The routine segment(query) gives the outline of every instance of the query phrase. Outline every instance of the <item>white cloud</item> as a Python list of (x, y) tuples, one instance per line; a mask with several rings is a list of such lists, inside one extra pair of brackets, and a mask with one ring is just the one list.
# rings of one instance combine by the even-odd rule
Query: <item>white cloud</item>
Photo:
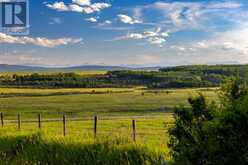
[(95, 12), (92, 8), (88, 7), (80, 7), (82, 8), (82, 12), (88, 14), (94, 13)]
[(83, 13), (90, 14), (95, 12), (99, 12), (104, 9), (111, 7), (111, 4), (107, 3), (102, 3), (104, 2), (98, 3), (92, 3), (88, 0), (73, 0), (72, 3), (68, 4), (66, 4), (63, 2), (56, 2), (52, 4), (46, 4), (47, 7), (51, 9), (53, 9), (59, 11), (67, 11)]
[(125, 36), (118, 37), (112, 40), (124, 40), (128, 39), (139, 40), (145, 40), (149, 43), (154, 45), (158, 45), (162, 47), (163, 45), (166, 41), (166, 40), (169, 36), (168, 32), (161, 32), (161, 29), (159, 28), (155, 31), (145, 31), (142, 33), (129, 33)]
[(67, 38), (51, 39), (43, 38), (39, 37), (35, 38), (27, 37), (16, 37), (12, 36), (2, 33), (0, 33), (0, 43), (18, 44), (31, 44), (43, 47), (46, 47), (51, 48), (63, 45), (74, 44), (79, 43), (83, 40), (81, 38), (75, 39), (71, 38)]
[(224, 2), (220, 3), (212, 3), (207, 6), (207, 8), (212, 9), (230, 9), (237, 8), (241, 7), (241, 4), (233, 2)]
[(204, 48), (209, 48), (222, 49), (226, 51), (235, 51), (244, 54), (248, 56), (248, 38), (244, 36), (248, 36), (248, 24), (244, 24), (232, 30), (227, 30), (229, 31), (219, 33), (208, 40), (200, 42), (207, 46)]
[(89, 0), (72, 0), (73, 3), (83, 6), (89, 6), (91, 3), (91, 1)]
[(112, 21), (108, 20), (104, 20), (106, 21), (100, 22), (97, 24), (97, 28), (105, 29), (105, 28), (110, 26), (112, 23)]
[(230, 11), (231, 15), (233, 11), (228, 9), (239, 9), (241, 6), (241, 4), (237, 2), (184, 2), (155, 2), (154, 4), (146, 6), (144, 9), (153, 9), (158, 10), (162, 15), (160, 16), (164, 17), (164, 20), (168, 20), (171, 24), (177, 27), (185, 28), (192, 27), (197, 27), (199, 22), (206, 19), (211, 21), (212, 17), (216, 17), (215, 18), (221, 15), (230, 15), (228, 14)]
[(162, 32), (161, 35), (163, 37), (169, 37), (169, 36), (168, 32)]
[(95, 23), (98, 22), (97, 18), (95, 17), (92, 17), (84, 19), (89, 22)]
[(177, 48), (181, 51), (185, 51), (187, 49), (183, 47), (181, 47)]
[(111, 4), (107, 3), (93, 3), (95, 4), (91, 4), (89, 7), (93, 9), (93, 11), (98, 11), (98, 12), (103, 9), (111, 7)]
[(148, 38), (148, 40), (151, 44), (160, 45), (164, 43), (165, 42), (167, 41), (163, 38), (159, 37), (150, 37), (152, 38)]
[(143, 34), (139, 33), (131, 33), (127, 35), (126, 38), (129, 39), (135, 39), (139, 40), (140, 39), (144, 39), (145, 37)]
[(208, 64), (213, 63), (211, 64), (222, 63), (248, 63), (248, 38), (243, 36), (248, 36), (248, 24), (246, 23), (233, 29), (222, 32), (216, 33), (212, 35), (207, 39), (200, 41), (196, 41), (185, 43), (179, 43), (176, 45), (170, 47), (174, 54), (178, 54), (183, 58), (187, 56), (187, 60), (191, 59), (193, 63), (200, 63), (204, 62)]
[(142, 21), (132, 18), (130, 16), (122, 14), (119, 14), (118, 17), (120, 21), (126, 24), (135, 24), (142, 23)]
[(196, 49), (192, 47), (185, 45), (173, 45), (168, 48), (170, 48), (177, 51), (182, 52), (192, 52), (196, 51)]
[(201, 41), (197, 43), (196, 46), (196, 47), (201, 48), (208, 48), (209, 46), (207, 42), (205, 41)]
[(40, 64), (42, 63), (42, 59), (41, 57), (33, 56), (29, 54), (21, 54), (10, 53), (2, 55), (0, 53), (0, 64), (18, 65), (22, 65), (35, 64)]
[(58, 11), (69, 11), (69, 7), (64, 4), (64, 2), (56, 2), (52, 4), (46, 4), (47, 7)]
[(84, 8), (76, 4), (70, 4), (69, 7), (70, 10), (68, 11), (79, 12), (79, 13), (83, 12), (84, 9), (82, 9)]
[(107, 24), (111, 24), (113, 22), (109, 20), (105, 20), (104, 23)]

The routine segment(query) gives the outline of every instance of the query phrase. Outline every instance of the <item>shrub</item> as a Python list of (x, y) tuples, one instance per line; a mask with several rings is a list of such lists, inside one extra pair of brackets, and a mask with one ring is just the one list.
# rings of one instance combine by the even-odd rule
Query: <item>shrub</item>
[(188, 165), (193, 164), (201, 165), (214, 164), (240, 164), (238, 165), (248, 164), (248, 112), (247, 108), (248, 102), (248, 96), (244, 85), (240, 85), (238, 80), (231, 80), (221, 88), (220, 96), (221, 105), (213, 104), (207, 104), (204, 97), (200, 95), (199, 97), (192, 99), (188, 99), (192, 109), (188, 110), (181, 108), (175, 110), (175, 126), (169, 131), (170, 137), (170, 141), (169, 146), (170, 146), (174, 164), (184, 164)]

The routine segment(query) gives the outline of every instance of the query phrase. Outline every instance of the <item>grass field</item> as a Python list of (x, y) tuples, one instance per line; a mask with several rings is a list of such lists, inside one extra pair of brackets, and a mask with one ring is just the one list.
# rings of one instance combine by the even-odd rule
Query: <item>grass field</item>
[[(73, 118), (67, 118), (66, 125), (66, 134), (64, 138), (63, 132), (63, 121), (41, 122), (41, 129), (38, 128), (38, 122), (22, 122), (19, 130), (17, 122), (8, 123), (6, 122), (4, 123), (4, 127), (0, 129), (0, 134), (9, 137), (13, 137), (17, 135), (29, 135), (34, 134), (41, 131), (43, 135), (45, 135), (46, 139), (53, 140), (59, 139), (63, 138), (68, 139), (72, 138), (80, 142), (90, 141), (94, 140), (94, 120), (86, 119), (78, 121), (69, 120)], [(152, 148), (167, 151), (168, 134), (167, 131), (172, 125), (173, 120), (170, 115), (162, 117), (144, 118), (136, 118), (136, 144), (147, 144), (147, 146), (152, 146)], [(100, 118), (97, 123), (97, 127), (96, 140), (100, 142), (104, 139), (115, 139), (124, 140), (128, 144), (133, 142), (133, 137), (132, 122), (131, 118), (126, 117), (126, 118), (115, 119), (106, 117), (104, 118)]]
[(199, 92), (201, 92), (211, 100), (215, 98), (216, 94), (216, 89), (194, 89), (160, 90), (148, 90), (141, 88), (103, 88), (89, 89), (85, 88), (69, 89), (39, 89), (17, 88), (0, 88), (0, 111), (7, 114), (22, 113), (29, 118), (33, 114), (42, 113), (48, 115), (53, 115), (65, 113), (71, 113), (75, 115), (87, 116), (98, 115), (157, 115), (169, 112), (176, 106), (181, 105), (188, 106), (186, 98), (194, 96)]
[[(179, 105), (188, 106), (187, 99), (189, 97), (196, 96), (199, 92), (207, 96), (208, 101), (215, 100), (216, 96), (216, 89), (181, 89), (159, 90), (149, 90), (141, 87), (139, 88), (99, 88), (55, 89), (42, 89), (20, 88), (0, 88), (0, 112), (3, 112), (5, 122), (3, 128), (0, 128), (0, 147), (4, 146), (3, 141), (7, 139), (14, 139), (20, 136), (29, 137), (38, 132), (41, 132), (43, 140), (45, 146), (54, 145), (60, 143), (64, 146), (75, 146), (76, 143), (85, 146), (94, 145), (96, 142), (104, 146), (105, 142), (110, 141), (114, 143), (119, 149), (123, 147), (128, 150), (134, 148), (138, 150), (144, 148), (148, 148), (149, 152), (162, 154), (168, 160), (170, 159), (167, 144), (169, 139), (167, 130), (173, 125), (172, 111), (174, 107)], [(43, 120), (57, 119), (58, 121), (42, 122), (42, 128), (38, 130), (37, 115), (41, 114)], [(136, 144), (133, 143), (132, 130), (132, 119), (136, 119)], [(97, 128), (97, 137), (94, 141), (94, 124), (93, 117), (96, 114), (99, 118)], [(60, 120), (65, 113), (67, 118), (66, 127), (66, 137), (63, 136), (63, 124)], [(16, 120), (18, 112), (20, 113), (22, 122), (20, 131)], [(72, 149), (74, 153), (74, 148), (69, 147), (68, 150)], [(73, 119), (80, 119), (78, 122)]]
[[(103, 88), (89, 89), (85, 88), (69, 89), (40, 89), (18, 88), (0, 88), (0, 112), (3, 112), (5, 120), (16, 120), (18, 112), (21, 116), (21, 120), (33, 120), (35, 123), (22, 123), (22, 132), (29, 133), (33, 133), (37, 132), (37, 115), (41, 114), (43, 120), (55, 119), (58, 120), (62, 119), (62, 115), (66, 114), (68, 120), (82, 117), (82, 121), (68, 121), (67, 128), (68, 135), (87, 135), (86, 137), (93, 137), (93, 116), (97, 115), (100, 119), (98, 123), (98, 133), (100, 137), (119, 136), (120, 134), (127, 138), (131, 138), (131, 119), (136, 119), (137, 125), (137, 139), (142, 142), (149, 141), (149, 143), (156, 143), (157, 146), (161, 145), (165, 146), (168, 138), (166, 133), (168, 129), (167, 123), (173, 122), (172, 113), (173, 107), (181, 105), (188, 107), (187, 98), (194, 96), (201, 92), (211, 100), (215, 99), (216, 93), (216, 89), (182, 89), (160, 90), (150, 90), (142, 88)], [(42, 124), (42, 130), (46, 135), (62, 136), (62, 120)], [(6, 123), (4, 130), (13, 130), (5, 132), (14, 133), (18, 130), (16, 121), (12, 121), (12, 123)], [(135, 117), (144, 116), (144, 118), (137, 118)], [(114, 116), (118, 118), (110, 118)]]
[(152, 147), (145, 144), (132, 143), (128, 142), (128, 139), (122, 138), (94, 140), (85, 139), (83, 142), (81, 136), (68, 137), (64, 138), (58, 137), (55, 139), (48, 138), (42, 134), (26, 135), (22, 135), (17, 133), (13, 136), (0, 136), (0, 164), (8, 164), (29, 165), (45, 164), (76, 165), (80, 164), (91, 165), (125, 165), (129, 164), (136, 165), (165, 165), (169, 157), (167, 157), (167, 151), (163, 149), (157, 150)]

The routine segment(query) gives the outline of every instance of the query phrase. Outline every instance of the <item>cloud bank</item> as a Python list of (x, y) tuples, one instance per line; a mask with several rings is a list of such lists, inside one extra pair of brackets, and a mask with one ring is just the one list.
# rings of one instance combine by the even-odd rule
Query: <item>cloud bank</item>
[(242, 6), (240, 3), (236, 2), (231, 2), (225, 1), (227, 2), (171, 2), (173, 3), (165, 2), (156, 2), (153, 4), (143, 7), (142, 10), (149, 9), (154, 9), (160, 12), (165, 19), (167, 20), (173, 25), (177, 27), (190, 27), (199, 25), (198, 23), (202, 21), (210, 20), (214, 17), (223, 16), (228, 16), (230, 11), (232, 15), (234, 11), (229, 9), (238, 9)]
[(100, 2), (98, 3), (91, 3), (91, 1), (89, 0), (71, 0), (73, 1), (69, 4), (65, 4), (63, 1), (59, 2), (55, 2), (51, 4), (46, 4), (47, 7), (54, 10), (59, 11), (75, 12), (89, 14), (96, 12), (99, 12), (104, 9), (111, 7), (111, 4), (107, 3)]
[(16, 44), (20, 44), (24, 45), (26, 44), (30, 44), (43, 47), (51, 48), (63, 45), (74, 44), (79, 43), (83, 40), (80, 38), (75, 39), (71, 38), (67, 38), (51, 39), (39, 37), (35, 38), (27, 37), (16, 37), (12, 36), (2, 33), (0, 33), (0, 43)]

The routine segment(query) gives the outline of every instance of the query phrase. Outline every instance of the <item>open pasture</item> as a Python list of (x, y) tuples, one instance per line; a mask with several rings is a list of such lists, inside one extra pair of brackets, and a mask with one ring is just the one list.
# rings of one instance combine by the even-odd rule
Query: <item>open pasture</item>
[[(63, 123), (63, 115), (66, 115), (66, 137), (80, 137), (79, 140), (90, 140), (94, 139), (94, 123), (93, 116), (97, 115), (99, 119), (97, 123), (97, 139), (108, 138), (115, 139), (119, 137), (133, 141), (133, 134), (132, 120), (134, 119), (136, 123), (136, 137), (137, 143), (145, 143), (160, 148), (167, 148), (168, 136), (167, 130), (173, 123), (172, 111), (174, 107), (180, 105), (188, 107), (187, 98), (195, 96), (200, 92), (206, 96), (209, 101), (215, 100), (216, 94), (216, 89), (212, 88), (206, 89), (181, 89), (159, 90), (151, 90), (141, 87), (137, 88), (83, 88), (61, 89), (13, 88), (0, 88), (0, 112), (3, 112), (4, 126), (0, 132), (5, 135), (13, 136), (17, 134), (31, 134), (39, 131), (43, 132), (45, 136), (52, 139), (64, 136)], [(38, 114), (41, 114), (41, 129), (38, 128)], [(20, 114), (20, 130), (18, 127), (18, 114)]]
[(143, 88), (85, 88), (63, 89), (43, 89), (21, 88), (0, 88), (0, 112), (5, 113), (8, 117), (8, 114), (14, 114), (21, 113), (24, 118), (32, 118), (32, 116), (36, 117), (38, 112), (51, 117), (56, 117), (56, 115), (67, 114), (71, 114), (81, 116), (105, 115), (109, 116), (118, 115), (158, 115), (171, 112), (175, 106), (181, 105), (184, 106), (188, 106), (187, 100), (188, 98), (196, 95), (200, 92), (209, 98), (209, 101), (215, 100), (216, 94), (216, 89), (181, 89), (159, 90), (150, 90)]
[[(181, 89), (153, 90), (140, 87), (135, 88), (95, 88), (49, 89), (27, 88), (0, 88), (0, 110), (3, 114), (3, 127), (0, 128), (0, 134), (2, 141), (6, 141), (4, 137), (16, 139), (20, 136), (30, 137), (40, 131), (43, 141), (50, 144), (57, 144), (65, 146), (73, 146), (76, 144), (82, 146), (99, 144), (103, 145), (106, 141), (108, 145), (114, 141), (114, 146), (123, 146), (127, 149), (131, 147), (140, 148), (144, 147), (156, 153), (163, 155), (166, 160), (170, 160), (169, 151), (167, 145), (169, 140), (168, 131), (173, 124), (173, 108), (180, 105), (188, 107), (187, 99), (201, 93), (207, 97), (209, 101), (216, 101), (217, 89), (212, 88), (204, 89)], [(95, 127), (94, 116), (98, 115), (97, 126)], [(38, 113), (41, 117), (41, 121), (39, 126), (39, 122)], [(133, 120), (135, 120), (135, 130), (134, 132)], [(18, 114), (21, 116), (18, 123)], [(63, 114), (66, 117), (63, 123)], [(7, 146), (3, 142), (2, 147)], [(46, 148), (49, 145), (45, 144)]]

